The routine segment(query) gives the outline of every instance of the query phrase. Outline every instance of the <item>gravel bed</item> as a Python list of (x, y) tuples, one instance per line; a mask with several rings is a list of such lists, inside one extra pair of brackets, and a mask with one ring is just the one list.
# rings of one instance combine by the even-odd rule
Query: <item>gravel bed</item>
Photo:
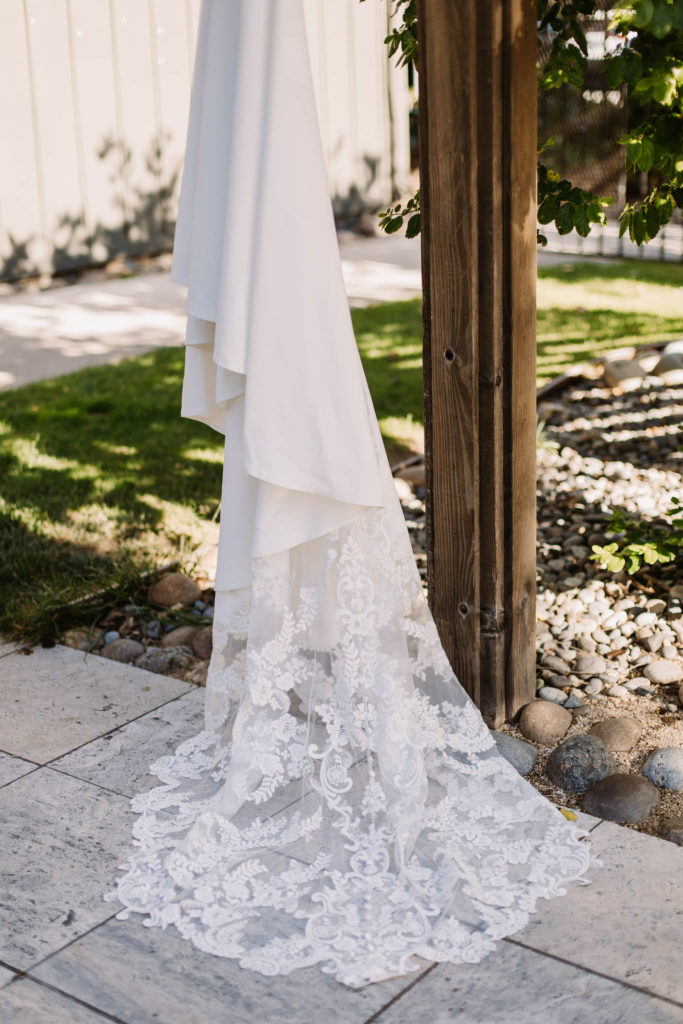
[[(671, 497), (683, 495), (683, 384), (647, 375), (636, 386), (608, 388), (604, 380), (578, 380), (538, 406), (539, 419), (545, 421), (545, 446), (537, 451), (537, 699), (571, 709), (571, 723), (549, 743), (536, 742), (537, 760), (527, 779), (554, 802), (580, 809), (587, 790), (575, 792), (556, 785), (546, 773), (550, 752), (607, 718), (634, 719), (642, 724), (642, 733), (632, 749), (611, 751), (615, 763), (610, 772), (640, 775), (651, 752), (666, 749), (670, 758), (683, 757), (683, 571), (680, 563), (650, 567), (631, 576), (603, 571), (590, 557), (593, 545), (605, 545), (614, 537), (606, 531), (614, 506), (638, 518), (657, 520), (669, 509)], [(400, 472), (396, 482), (420, 571), (425, 578), (424, 467), (417, 465)], [(683, 831), (683, 789), (657, 786), (659, 801), (644, 821), (622, 822), (637, 830), (669, 838), (676, 818)], [(531, 738), (520, 729), (520, 714), (499, 731), (527, 744)]]

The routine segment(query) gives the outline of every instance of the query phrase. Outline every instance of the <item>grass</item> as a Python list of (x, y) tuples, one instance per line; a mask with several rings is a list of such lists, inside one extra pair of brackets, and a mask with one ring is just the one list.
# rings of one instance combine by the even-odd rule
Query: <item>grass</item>
[[(223, 439), (209, 428), (179, 417), (183, 349), (165, 349), (115, 365), (80, 371), (68, 376), (0, 394), (0, 631), (31, 640), (56, 638), (67, 625), (91, 624), (110, 598), (74, 607), (69, 602), (105, 587), (118, 586), (128, 597), (144, 600), (145, 584), (139, 573), (174, 558), (190, 571), (197, 546), (216, 539)], [(680, 295), (683, 267), (648, 263), (566, 264), (540, 270), (538, 292), (538, 383), (608, 348), (683, 335)], [(421, 318), (419, 299), (356, 310), (353, 316), (359, 347), (390, 461), (419, 450), (422, 442)]]

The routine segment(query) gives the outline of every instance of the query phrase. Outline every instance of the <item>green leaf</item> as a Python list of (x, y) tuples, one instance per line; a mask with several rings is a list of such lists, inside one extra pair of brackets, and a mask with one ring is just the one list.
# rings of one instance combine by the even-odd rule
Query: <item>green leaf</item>
[(633, 229), (633, 238), (637, 245), (641, 245), (645, 239), (646, 231), (646, 224), (644, 215), (642, 210), (636, 210), (633, 215), (632, 219)]
[(637, 162), (642, 149), (642, 140), (635, 138), (630, 138), (626, 144), (626, 151), (627, 161), (635, 166)]
[(555, 219), (555, 223), (559, 234), (563, 235), (571, 232), (574, 224), (574, 209), (571, 204), (566, 203), (561, 206)]
[(683, 0), (674, 0), (672, 22), (672, 26), (675, 32), (683, 34)]
[(625, 567), (625, 558), (617, 556), (612, 556), (607, 560), (606, 567), (609, 571), (616, 573), (620, 572)]
[(627, 46), (622, 52), (621, 57), (624, 80), (630, 84), (634, 83), (641, 76), (643, 67), (641, 54)]
[(585, 237), (590, 233), (590, 225), (587, 208), (584, 204), (583, 206), (577, 206), (574, 211), (574, 226), (580, 236)]
[(555, 195), (547, 195), (540, 204), (538, 211), (538, 219), (539, 223), (544, 224), (550, 223), (555, 219), (560, 207), (560, 199)]
[(654, 13), (649, 28), (650, 32), (658, 39), (662, 38), (670, 31), (673, 21), (673, 13), (672, 6), (663, 0), (655, 0), (655, 4)]
[(653, 238), (659, 233), (660, 224), (658, 212), (656, 208), (653, 204), (648, 204), (646, 211), (646, 220), (647, 234), (651, 240)]
[(418, 236), (421, 231), (421, 215), (418, 213), (411, 216), (408, 221), (406, 231), (406, 237), (410, 239)]
[(629, 228), (630, 217), (628, 212), (624, 211), (621, 216), (620, 221), (619, 234), (619, 238), (623, 237), (623, 236)]
[(637, 163), (639, 168), (645, 172), (649, 171), (653, 165), (655, 158), (655, 150), (652, 142), (649, 138), (645, 138), (642, 142), (641, 151), (638, 157)]
[(653, 0), (636, 0), (635, 7), (636, 12), (633, 21), (633, 25), (638, 28), (643, 28), (648, 25), (652, 18), (654, 13), (654, 5)]
[(403, 223), (403, 217), (395, 217), (389, 219), (386, 224), (384, 228), (385, 232), (388, 234), (396, 233), (402, 227)]
[(605, 71), (606, 73), (606, 81), (609, 88), (613, 89), (618, 87), (625, 79), (625, 67), (623, 59), (623, 55), (618, 55), (607, 59)]

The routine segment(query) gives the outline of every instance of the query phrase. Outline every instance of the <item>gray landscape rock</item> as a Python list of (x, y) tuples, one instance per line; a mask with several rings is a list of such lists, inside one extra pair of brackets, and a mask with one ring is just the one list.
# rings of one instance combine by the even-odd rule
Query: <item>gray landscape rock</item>
[(132, 664), (145, 650), (144, 646), (140, 642), (126, 638), (119, 638), (106, 645), (100, 652), (103, 657), (125, 664)]
[(661, 836), (666, 839), (679, 845), (683, 846), (683, 816), (675, 816), (664, 819), (661, 824), (660, 831)]
[(584, 701), (583, 697), (579, 694), (575, 693), (570, 693), (565, 702), (563, 706), (567, 709), (573, 709), (581, 707), (584, 705)]
[(208, 673), (209, 664), (209, 660), (203, 660), (195, 664), (187, 673), (184, 677), (186, 681), (198, 686), (206, 686)]
[(553, 783), (570, 792), (581, 792), (590, 788), (616, 769), (616, 760), (597, 737), (586, 734), (579, 734), (566, 740), (552, 751), (546, 764), (546, 773)]
[(650, 754), (642, 768), (642, 774), (658, 786), (665, 789), (677, 791), (683, 791), (683, 749), (674, 747), (669, 747), (656, 750)]
[(603, 374), (606, 386), (612, 388), (619, 387), (628, 390), (639, 387), (645, 375), (644, 370), (636, 360), (626, 359), (614, 359), (605, 363)]
[(555, 673), (565, 676), (569, 674), (569, 668), (565, 661), (556, 655), (545, 655), (541, 660), (541, 665)]
[(523, 776), (528, 775), (535, 765), (538, 757), (538, 750), (532, 744), (511, 735), (492, 730), (492, 735), (496, 743), (499, 753)]
[(589, 730), (589, 734), (596, 736), (601, 740), (608, 751), (627, 751), (633, 748), (642, 734), (642, 724), (636, 719), (629, 717), (615, 717), (605, 719), (594, 724)]
[(164, 649), (160, 648), (150, 648), (135, 661), (137, 667), (159, 674), (166, 674), (172, 671), (186, 668), (190, 664), (192, 657), (192, 652), (189, 648), (183, 646)]
[(586, 685), (584, 689), (585, 693), (592, 696), (599, 694), (603, 688), (603, 682), (599, 679), (591, 679)]
[(582, 654), (577, 659), (577, 665), (576, 672), (581, 675), (598, 675), (606, 670), (607, 666), (605, 660), (601, 657), (596, 655)]
[(525, 706), (522, 710), (519, 722), (520, 731), (528, 740), (545, 745), (555, 742), (563, 737), (566, 733), (573, 720), (570, 712), (560, 705), (541, 700), (535, 700)]
[(652, 661), (644, 668), (643, 673), (646, 678), (650, 681), (662, 685), (668, 685), (679, 683), (683, 678), (683, 668), (675, 662), (663, 660)]
[(160, 607), (170, 608), (178, 605), (188, 607), (201, 598), (201, 590), (194, 580), (181, 573), (169, 573), (161, 578), (150, 587), (149, 594), (149, 599), (151, 603)]
[(652, 371), (653, 374), (660, 377), (667, 385), (677, 385), (683, 383), (683, 353), (673, 351), (669, 351), (664, 353)]
[(537, 694), (539, 698), (562, 705), (567, 701), (567, 695), (563, 691), (553, 686), (545, 686), (540, 688)]
[(645, 778), (623, 772), (619, 772), (608, 775), (591, 787), (582, 799), (582, 808), (586, 813), (612, 821), (623, 823), (636, 823), (646, 819), (658, 803), (660, 798), (656, 787)]

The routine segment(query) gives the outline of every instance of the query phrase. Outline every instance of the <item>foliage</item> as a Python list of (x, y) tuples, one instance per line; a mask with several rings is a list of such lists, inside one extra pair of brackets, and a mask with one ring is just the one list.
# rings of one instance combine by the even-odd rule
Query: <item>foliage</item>
[[(609, 89), (625, 88), (628, 97), (642, 108), (640, 121), (618, 141), (624, 146), (627, 167), (649, 174), (650, 190), (644, 199), (626, 204), (620, 214), (620, 234), (626, 233), (639, 245), (652, 239), (671, 218), (676, 208), (683, 209), (683, 0), (623, 0), (616, 4), (610, 28), (618, 31), (619, 51), (604, 56), (601, 63)], [(549, 56), (538, 68), (539, 89), (547, 90), (566, 85), (582, 90), (588, 63), (588, 45), (582, 22), (598, 10), (596, 0), (538, 0), (538, 30), (551, 39)], [(539, 161), (538, 168), (539, 223), (554, 223), (560, 235), (576, 230), (582, 237), (589, 234), (594, 224), (606, 224), (604, 209), (612, 200), (579, 188)], [(418, 50), (418, 28), (415, 0), (396, 0), (395, 16), (399, 19), (385, 40), (390, 56), (399, 55), (398, 66), (416, 62)], [(380, 213), (380, 225), (389, 233), (399, 231), (407, 218), (412, 237), (420, 231), (420, 200), (418, 192), (405, 206), (399, 203)], [(538, 242), (545, 245), (548, 239), (539, 232)], [(552, 143), (551, 139), (540, 147), (539, 152)]]
[(625, 569), (631, 576), (645, 566), (676, 561), (683, 552), (683, 505), (678, 497), (672, 497), (670, 506), (662, 523), (648, 522), (627, 517), (621, 510), (614, 510), (608, 528), (610, 532), (620, 535), (619, 539), (603, 546), (593, 545), (591, 558), (603, 568), (616, 573)]
[[(612, 203), (612, 199), (608, 197), (599, 198), (592, 193), (571, 184), (567, 179), (561, 179), (559, 173), (538, 162), (538, 222), (545, 225), (554, 222), (560, 235), (567, 234), (574, 230), (583, 237), (589, 235), (593, 223), (606, 224), (604, 207)], [(537, 240), (542, 245), (547, 245), (547, 237), (538, 231)]]

